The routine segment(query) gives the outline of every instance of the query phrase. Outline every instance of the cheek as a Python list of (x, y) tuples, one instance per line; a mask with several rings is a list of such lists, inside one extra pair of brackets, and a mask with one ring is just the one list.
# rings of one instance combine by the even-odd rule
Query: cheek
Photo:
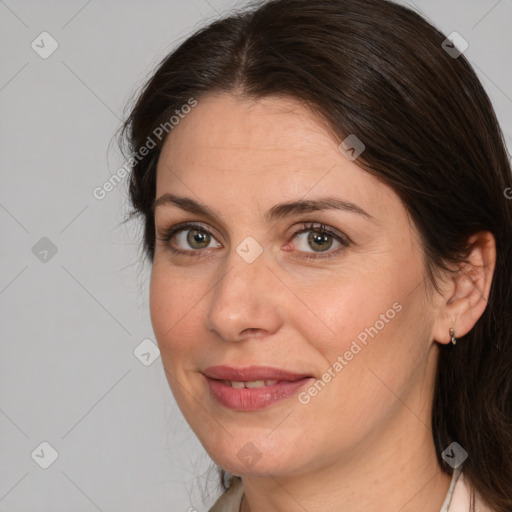
[(368, 340), (385, 337), (385, 333), (390, 331), (389, 326), (400, 322), (403, 315), (403, 290), (393, 282), (391, 276), (383, 280), (382, 274), (368, 274), (363, 277), (354, 273), (351, 277), (343, 276), (339, 279), (331, 279), (320, 287), (313, 287), (302, 292), (310, 309), (310, 314), (304, 316), (304, 310), (293, 313), (296, 321), (302, 323), (308, 339), (312, 341), (318, 350), (325, 354), (330, 354), (331, 358), (348, 350), (354, 340), (358, 340), (363, 348)]
[(413, 292), (388, 285), (382, 288), (348, 288), (339, 293), (340, 300), (338, 308), (331, 308), (330, 326), (337, 335), (323, 338), (319, 343), (310, 327), (309, 336), (325, 359), (327, 364), (321, 380), (330, 379), (329, 372), (335, 376), (327, 386), (324, 396), (327, 411), (330, 405), (347, 414), (354, 414), (362, 419), (386, 415), (386, 410), (396, 404), (398, 396), (404, 396), (423, 372), (428, 360), (430, 317), (421, 286)]
[[(295, 313), (295, 325), (301, 325), (303, 336), (320, 356), (318, 366), (323, 367), (325, 379), (334, 382), (325, 386), (335, 393), (324, 393), (334, 402), (342, 402), (356, 409), (366, 408), (365, 402), (374, 404), (390, 393), (380, 379), (398, 392), (414, 379), (414, 371), (426, 363), (431, 316), (421, 283), (421, 266), (409, 263), (392, 270), (368, 273), (367, 277), (348, 278), (340, 285), (323, 288), (324, 293), (312, 289), (305, 295), (320, 321), (311, 322), (312, 315), (301, 318)], [(355, 401), (351, 397), (359, 397)]]
[(189, 371), (195, 373), (196, 369), (194, 365), (197, 361), (197, 354), (201, 353), (201, 337), (197, 329), (198, 323), (197, 318), (198, 312), (201, 307), (201, 298), (205, 295), (204, 285), (199, 288), (199, 282), (195, 287), (193, 280), (181, 278), (167, 268), (154, 263), (152, 271), (150, 286), (150, 311), (151, 321), (158, 346), (167, 381), (174, 397), (180, 409), (190, 423), (198, 413), (196, 401), (190, 399), (191, 394), (201, 398), (202, 389), (192, 389), (188, 375)]
[(176, 361), (185, 353), (191, 350), (194, 337), (186, 333), (190, 323), (197, 311), (201, 306), (201, 291), (204, 296), (204, 287), (198, 290), (191, 279), (181, 279), (157, 263), (154, 263), (151, 276), (150, 287), (150, 313), (152, 325), (165, 367), (169, 369), (168, 363)]

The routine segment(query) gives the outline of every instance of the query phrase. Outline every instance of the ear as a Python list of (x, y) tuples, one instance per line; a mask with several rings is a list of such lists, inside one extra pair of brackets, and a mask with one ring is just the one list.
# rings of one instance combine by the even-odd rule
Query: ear
[(494, 236), (488, 231), (482, 231), (471, 236), (468, 240), (471, 251), (465, 263), (461, 263), (458, 267), (458, 272), (448, 274), (444, 286), (440, 305), (434, 327), (433, 334), (434, 340), (447, 345), (451, 340), (450, 330), (453, 326), (455, 338), (462, 337), (472, 329), (485, 310), (489, 296), (496, 260), (496, 244)]

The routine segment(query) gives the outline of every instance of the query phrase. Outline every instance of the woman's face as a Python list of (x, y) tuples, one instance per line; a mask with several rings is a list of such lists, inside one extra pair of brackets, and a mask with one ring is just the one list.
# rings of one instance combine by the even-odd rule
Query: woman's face
[[(427, 299), (427, 288), (418, 235), (396, 193), (360, 167), (346, 155), (313, 115), (292, 99), (270, 98), (256, 101), (229, 95), (210, 95), (202, 100), (172, 131), (164, 146), (158, 165), (155, 219), (157, 238), (163, 239), (171, 227), (190, 222), (167, 241), (157, 240), (151, 278), (150, 302), (152, 322), (170, 387), (184, 416), (214, 461), (235, 475), (298, 474), (345, 461), (404, 438), (404, 431), (419, 438), (427, 435), (437, 352), (432, 333), (439, 307)], [(223, 380), (253, 381), (270, 380), (264, 387), (238, 389)], [(290, 207), (280, 205), (324, 200), (315, 210), (307, 205)], [(220, 365), (232, 368), (234, 373), (219, 374), (208, 369)], [(241, 371), (249, 367), (267, 367), (250, 373)], [(294, 376), (274, 373), (269, 368), (290, 372)]]

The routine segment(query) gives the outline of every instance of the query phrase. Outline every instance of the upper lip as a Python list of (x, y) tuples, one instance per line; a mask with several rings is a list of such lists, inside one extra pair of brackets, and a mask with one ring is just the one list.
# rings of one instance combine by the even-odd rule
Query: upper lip
[(226, 380), (240, 382), (263, 380), (294, 381), (309, 377), (310, 375), (293, 372), (278, 368), (263, 366), (253, 366), (238, 368), (222, 365), (206, 368), (202, 373), (207, 377), (218, 380)]

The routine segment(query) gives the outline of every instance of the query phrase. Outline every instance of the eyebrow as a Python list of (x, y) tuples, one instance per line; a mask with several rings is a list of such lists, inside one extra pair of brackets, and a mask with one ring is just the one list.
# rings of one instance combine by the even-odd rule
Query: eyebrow
[[(269, 223), (276, 220), (303, 213), (324, 210), (339, 210), (357, 214), (375, 222), (376, 219), (362, 208), (354, 203), (334, 197), (322, 197), (317, 199), (307, 200), (300, 200), (278, 204), (272, 207), (265, 215), (265, 220)], [(165, 193), (153, 202), (152, 207), (153, 212), (160, 206), (176, 206), (190, 213), (202, 215), (214, 219), (218, 218), (214, 211), (205, 205), (198, 202), (190, 198), (178, 196), (170, 193)]]

